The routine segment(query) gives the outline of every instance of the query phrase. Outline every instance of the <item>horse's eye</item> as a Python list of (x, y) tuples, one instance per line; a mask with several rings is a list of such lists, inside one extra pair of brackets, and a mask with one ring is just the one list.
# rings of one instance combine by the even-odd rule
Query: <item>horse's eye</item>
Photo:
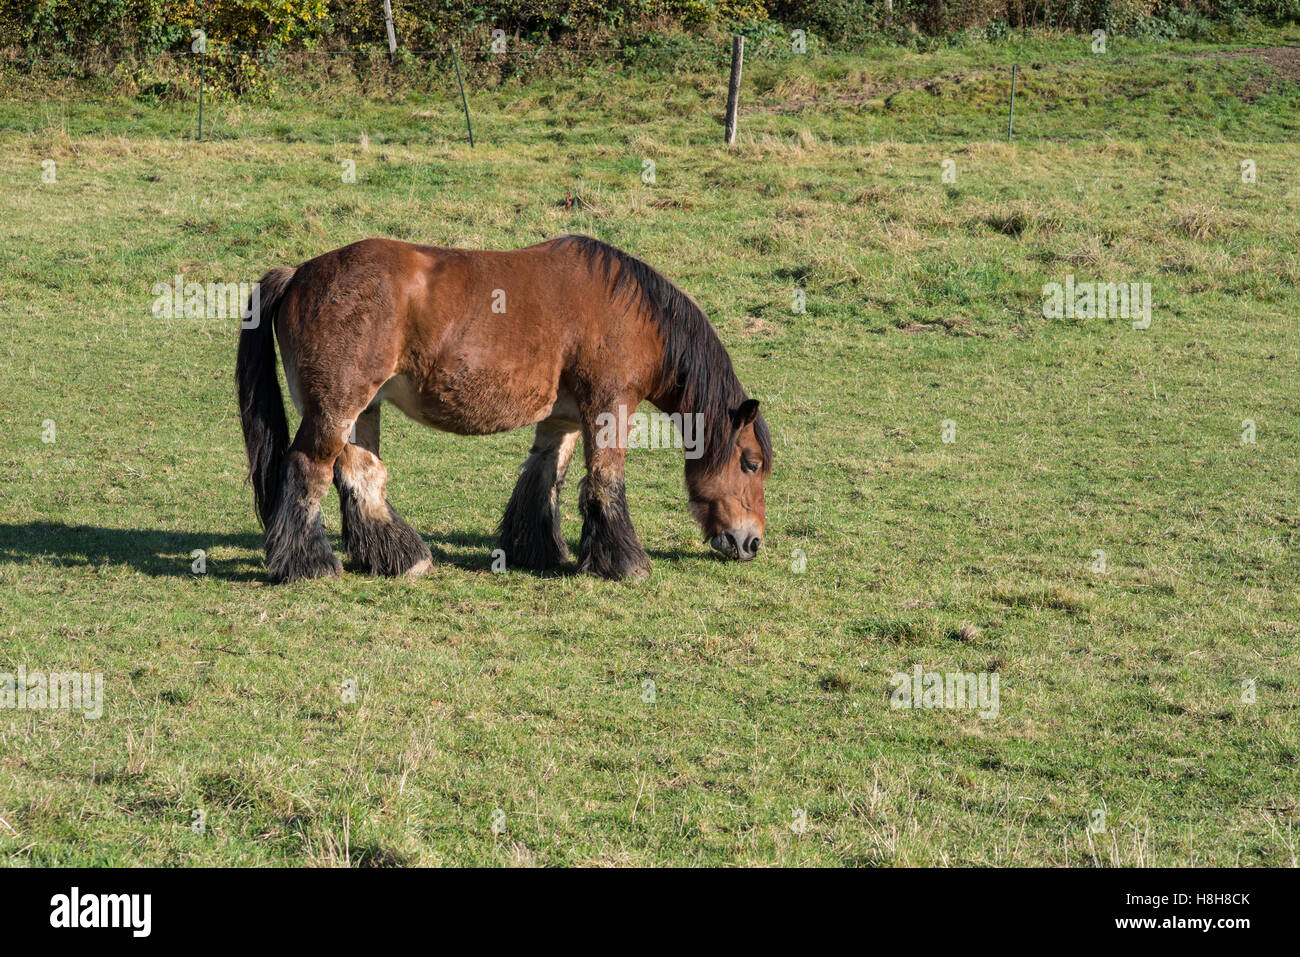
[(743, 472), (748, 473), (753, 473), (759, 468), (759, 464), (743, 458), (741, 460), (741, 467)]

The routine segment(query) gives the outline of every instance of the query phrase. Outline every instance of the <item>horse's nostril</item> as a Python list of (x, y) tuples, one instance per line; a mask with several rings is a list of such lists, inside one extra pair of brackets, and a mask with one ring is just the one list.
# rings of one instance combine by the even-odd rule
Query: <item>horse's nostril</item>
[(739, 545), (735, 536), (732, 533), (728, 532), (724, 535), (731, 546), (733, 550), (739, 551)]
[(748, 549), (751, 553), (756, 554), (761, 544), (761, 539), (756, 536), (750, 540)]

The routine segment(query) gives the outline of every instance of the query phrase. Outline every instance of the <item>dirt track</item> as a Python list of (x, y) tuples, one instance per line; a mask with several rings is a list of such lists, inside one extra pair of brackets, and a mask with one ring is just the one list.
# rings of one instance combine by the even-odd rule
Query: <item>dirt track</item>
[(1249, 56), (1262, 58), (1282, 76), (1288, 79), (1300, 79), (1300, 46), (1275, 46), (1273, 47), (1253, 48), (1231, 51), (1220, 51), (1190, 54), (1190, 58), (1198, 59), (1207, 58), (1235, 58)]

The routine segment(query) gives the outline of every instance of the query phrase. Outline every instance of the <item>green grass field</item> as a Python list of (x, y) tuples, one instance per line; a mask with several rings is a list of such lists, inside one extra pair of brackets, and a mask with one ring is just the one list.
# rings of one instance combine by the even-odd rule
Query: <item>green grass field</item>
[[(366, 96), (346, 85), (210, 106), (208, 143), (194, 142), (194, 104), (98, 98), (64, 85), (9, 80), (0, 106), (0, 482), (0, 670), (102, 672), (104, 714), (0, 709), (0, 860), (15, 865), (1295, 865), (1300, 771), (1300, 294), (1297, 290), (1300, 87), (1259, 55), (1205, 55), (1207, 47), (1122, 44), (1096, 57), (1085, 38), (1048, 38), (935, 52), (787, 58), (747, 66), (739, 144), (720, 145), (725, 77), (602, 71), (471, 89), (479, 146), (469, 149), (453, 95)], [(152, 317), (155, 282), (246, 280), (371, 234), (453, 246), (513, 248), (570, 231), (597, 235), (657, 265), (705, 307), (775, 434), (764, 553), (746, 566), (712, 560), (686, 510), (679, 452), (630, 452), (629, 505), (655, 572), (640, 584), (490, 570), (493, 534), (531, 435), (462, 439), (425, 430), (386, 409), (383, 450), (395, 505), (430, 542), (437, 568), (422, 580), (344, 579), (267, 587), (232, 386), (237, 322)], [(1043, 318), (1043, 286), (1075, 280), (1152, 284), (1153, 320)], [(914, 670), (998, 675), (1000, 711), (891, 708), (891, 675)], [(1007, 66), (1021, 63), (1014, 143), (1006, 143)], [(578, 540), (575, 473), (566, 492), (566, 537)], [(338, 549), (337, 497), (324, 507)]]

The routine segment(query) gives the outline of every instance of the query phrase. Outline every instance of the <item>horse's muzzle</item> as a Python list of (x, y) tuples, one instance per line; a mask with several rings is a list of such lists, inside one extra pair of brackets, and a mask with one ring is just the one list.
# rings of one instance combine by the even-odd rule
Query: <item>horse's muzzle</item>
[(725, 557), (742, 561), (752, 560), (756, 555), (761, 544), (761, 538), (752, 527), (742, 526), (713, 537), (710, 541), (711, 547), (717, 552)]

